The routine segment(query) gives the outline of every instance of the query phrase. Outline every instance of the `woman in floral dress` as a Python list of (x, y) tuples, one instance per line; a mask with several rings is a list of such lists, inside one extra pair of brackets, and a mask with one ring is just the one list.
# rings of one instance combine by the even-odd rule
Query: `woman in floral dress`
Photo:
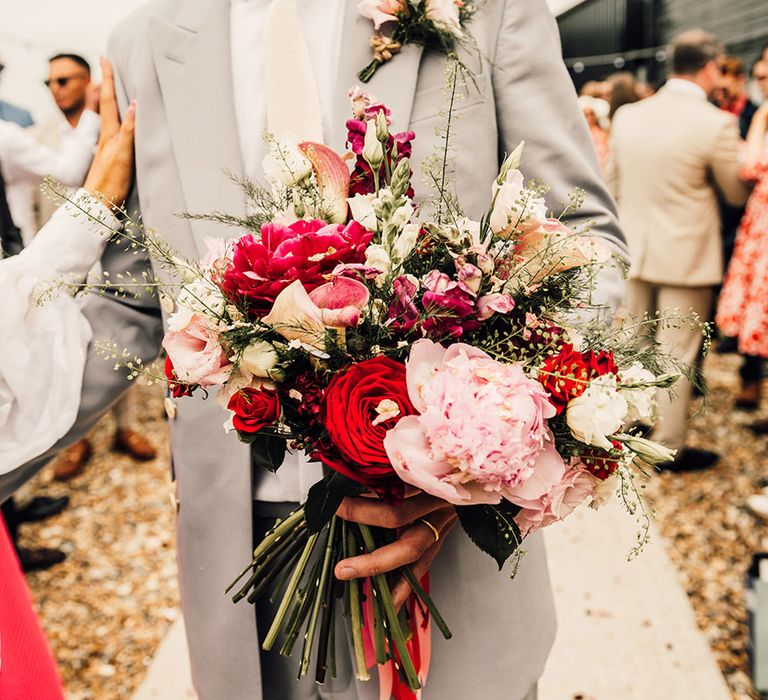
[[(755, 188), (748, 202), (744, 216), (739, 227), (734, 251), (719, 299), (716, 322), (726, 337), (738, 337), (739, 350), (742, 354), (768, 358), (768, 149), (766, 145), (766, 134), (768, 130), (768, 102), (755, 113), (748, 135), (746, 157), (741, 173), (743, 178), (755, 183)], [(762, 421), (751, 426), (756, 432), (768, 434), (768, 421)]]

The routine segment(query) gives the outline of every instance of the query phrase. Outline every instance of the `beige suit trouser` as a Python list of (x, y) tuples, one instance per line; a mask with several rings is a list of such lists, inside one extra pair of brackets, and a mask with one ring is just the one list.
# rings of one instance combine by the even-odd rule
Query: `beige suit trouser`
[[(634, 319), (640, 319), (645, 315), (654, 316), (657, 312), (664, 314), (695, 312), (704, 322), (709, 318), (715, 287), (710, 286), (688, 287), (657, 284), (639, 280), (629, 280), (627, 286), (627, 310)], [(688, 412), (691, 396), (691, 384), (682, 377), (675, 385), (673, 391), (661, 390), (658, 394), (658, 415), (652, 438), (672, 449), (679, 450), (685, 446), (688, 423)], [(659, 324), (655, 333), (655, 339), (659, 344), (662, 351), (689, 365), (694, 365), (700, 350), (703, 336), (700, 329), (684, 321), (670, 324)]]

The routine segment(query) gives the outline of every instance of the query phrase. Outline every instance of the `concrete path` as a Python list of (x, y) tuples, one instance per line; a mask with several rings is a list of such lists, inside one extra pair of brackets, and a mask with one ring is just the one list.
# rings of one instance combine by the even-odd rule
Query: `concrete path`
[[(540, 685), (540, 700), (730, 700), (730, 694), (702, 634), (697, 630), (688, 599), (666, 554), (660, 537), (654, 530), (651, 541), (639, 558), (627, 563), (626, 556), (635, 540), (636, 522), (615, 503), (596, 513), (587, 509), (577, 512), (566, 522), (547, 530), (550, 564), (559, 620), (559, 635)], [(176, 622), (160, 648), (147, 678), (132, 700), (193, 700), (182, 622)]]

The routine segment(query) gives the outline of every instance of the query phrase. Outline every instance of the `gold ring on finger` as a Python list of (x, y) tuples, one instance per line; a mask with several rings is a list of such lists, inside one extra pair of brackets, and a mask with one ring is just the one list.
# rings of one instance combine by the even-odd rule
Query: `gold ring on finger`
[(440, 532), (434, 525), (424, 518), (419, 518), (419, 522), (423, 523), (430, 529), (433, 534), (435, 538), (435, 544), (439, 541), (440, 536)]

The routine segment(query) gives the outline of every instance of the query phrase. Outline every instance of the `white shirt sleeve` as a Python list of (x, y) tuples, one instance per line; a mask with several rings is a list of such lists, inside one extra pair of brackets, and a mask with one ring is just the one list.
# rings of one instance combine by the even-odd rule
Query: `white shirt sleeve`
[(85, 110), (71, 136), (63, 142), (61, 150), (57, 152), (37, 142), (30, 132), (12, 122), (0, 121), (0, 160), (7, 177), (6, 185), (21, 181), (37, 182), (48, 174), (67, 186), (78, 187), (84, 182), (93, 157), (93, 151), (99, 136), (99, 117), (93, 111)]
[(0, 474), (4, 474), (44, 452), (70, 429), (79, 409), (81, 388), (87, 351), (93, 333), (76, 300), (60, 289), (40, 300), (40, 293), (50, 288), (64, 275), (83, 281), (89, 269), (99, 260), (110, 230), (117, 228), (117, 221), (108, 209), (80, 189), (74, 200), (89, 211), (96, 220), (78, 211), (70, 202), (60, 208), (27, 248), (18, 255), (0, 261), (0, 358)]

